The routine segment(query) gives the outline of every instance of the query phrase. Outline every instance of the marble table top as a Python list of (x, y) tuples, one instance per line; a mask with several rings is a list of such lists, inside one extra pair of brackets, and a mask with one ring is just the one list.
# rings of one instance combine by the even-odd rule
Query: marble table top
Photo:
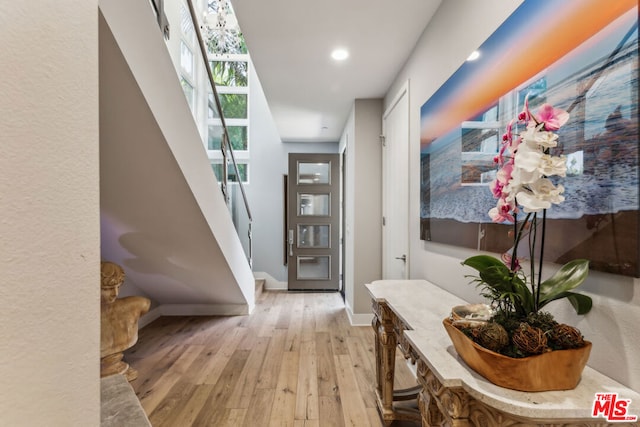
[(101, 378), (100, 382), (101, 386), (101, 427), (152, 427), (141, 404), (132, 387), (123, 375), (119, 374), (113, 375)]
[(406, 337), (441, 383), (447, 387), (462, 387), (474, 398), (498, 410), (521, 417), (559, 419), (557, 418), (590, 419), (596, 393), (618, 393), (619, 399), (630, 399), (627, 414), (640, 416), (640, 394), (587, 366), (584, 371), (580, 382), (575, 389), (566, 391), (528, 392), (515, 391), (494, 385), (468, 367), (456, 352), (442, 322), (450, 313), (452, 307), (466, 302), (437, 286), (425, 280), (381, 280), (365, 285), (373, 299), (384, 301), (412, 330), (405, 331)]

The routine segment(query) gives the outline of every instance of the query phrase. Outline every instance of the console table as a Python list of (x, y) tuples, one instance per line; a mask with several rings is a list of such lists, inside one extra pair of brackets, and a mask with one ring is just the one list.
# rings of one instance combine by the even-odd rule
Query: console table
[[(442, 324), (442, 320), (448, 316), (452, 307), (467, 302), (425, 280), (381, 280), (366, 285), (373, 301), (376, 360), (376, 388), (378, 409), (386, 426), (395, 420), (420, 420), (423, 426), (517, 426), (551, 425), (556, 426), (599, 426), (612, 425), (603, 416), (592, 418), (593, 403), (596, 393), (618, 393), (619, 398), (631, 399), (627, 414), (640, 416), (640, 394), (587, 366), (577, 387), (572, 390), (529, 393), (507, 389), (494, 385), (472, 370), (458, 356)], [(394, 365), (396, 348), (400, 349), (406, 358), (417, 364), (418, 389), (415, 394), (419, 410), (412, 410), (403, 404), (408, 398), (406, 389), (400, 392), (394, 391)], [(617, 426), (640, 426), (640, 422), (615, 422)]]

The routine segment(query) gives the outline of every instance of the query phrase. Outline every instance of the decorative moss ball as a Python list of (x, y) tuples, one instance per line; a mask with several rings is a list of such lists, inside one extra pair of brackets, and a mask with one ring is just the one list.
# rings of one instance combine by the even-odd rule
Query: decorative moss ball
[(558, 324), (551, 313), (542, 311), (534, 313), (529, 313), (525, 320), (531, 326), (539, 328), (546, 332), (550, 330)]
[(547, 338), (543, 330), (523, 322), (513, 334), (512, 339), (513, 344), (522, 352), (529, 355), (533, 355), (540, 354), (547, 350)]
[(578, 348), (585, 345), (583, 336), (579, 330), (572, 326), (564, 324), (558, 324), (548, 332), (549, 339), (556, 348), (566, 349), (573, 348)]
[(497, 352), (509, 344), (509, 337), (507, 331), (500, 324), (493, 322), (487, 322), (480, 327), (476, 338), (478, 343), (488, 349)]

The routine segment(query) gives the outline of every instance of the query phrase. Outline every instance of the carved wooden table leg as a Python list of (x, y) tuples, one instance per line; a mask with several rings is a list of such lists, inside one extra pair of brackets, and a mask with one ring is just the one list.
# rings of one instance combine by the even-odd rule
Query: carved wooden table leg
[(397, 342), (393, 330), (393, 324), (390, 310), (384, 305), (374, 301), (373, 306), (375, 317), (374, 322), (377, 372), (377, 402), (384, 424), (389, 425), (395, 418), (393, 408), (393, 388), (395, 372), (395, 353)]
[(388, 426), (395, 420), (407, 420), (420, 421), (417, 404), (400, 404), (398, 402), (417, 401), (418, 388), (394, 391), (395, 367), (396, 350), (398, 343), (397, 333), (394, 329), (394, 313), (382, 302), (373, 301), (374, 318), (372, 322), (372, 326), (375, 332), (376, 372), (377, 383), (376, 387), (377, 403), (383, 422)]
[(418, 360), (418, 381), (423, 387), (419, 397), (419, 405), (422, 418), (422, 423), (423, 427), (432, 426), (453, 426), (460, 427), (473, 425), (469, 419), (469, 406), (470, 401), (469, 396), (462, 388), (448, 388), (443, 386), (423, 360)]

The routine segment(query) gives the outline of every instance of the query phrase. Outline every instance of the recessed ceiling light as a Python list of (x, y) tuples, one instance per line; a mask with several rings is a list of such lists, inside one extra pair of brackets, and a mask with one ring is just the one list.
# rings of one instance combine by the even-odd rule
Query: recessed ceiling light
[(341, 61), (346, 59), (350, 56), (347, 50), (342, 48), (339, 48), (332, 51), (331, 56), (334, 60)]
[(468, 56), (467, 61), (473, 61), (479, 58), (480, 56), (480, 52), (476, 50), (475, 50)]

